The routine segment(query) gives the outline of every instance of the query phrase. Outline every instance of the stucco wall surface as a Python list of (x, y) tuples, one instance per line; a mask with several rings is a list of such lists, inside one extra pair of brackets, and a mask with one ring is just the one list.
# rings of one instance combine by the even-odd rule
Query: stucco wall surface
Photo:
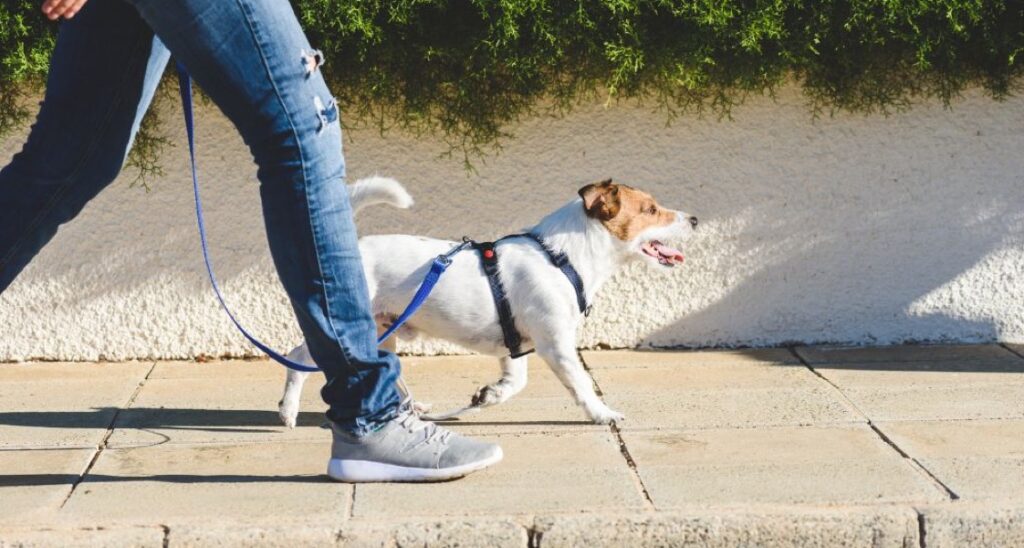
[[(791, 342), (890, 343), (909, 341), (1024, 341), (1024, 97), (996, 103), (978, 93), (969, 93), (949, 110), (931, 103), (889, 117), (842, 114), (814, 119), (797, 89), (786, 89), (775, 99), (754, 99), (734, 111), (732, 120), (683, 118), (667, 126), (665, 116), (647, 105), (585, 105), (565, 119), (537, 118), (520, 124), (500, 154), (477, 162), (477, 174), (466, 174), (459, 158), (443, 158), (444, 145), (393, 132), (382, 138), (375, 130), (349, 130), (345, 144), (350, 179), (377, 172), (401, 179), (418, 201), (412, 211), (372, 210), (357, 220), (363, 234), (397, 232), (483, 239), (518, 230), (571, 198), (582, 184), (609, 176), (650, 191), (664, 204), (699, 215), (700, 230), (685, 248), (687, 263), (671, 272), (629, 267), (604, 288), (578, 340), (585, 347), (767, 345)], [(250, 355), (254, 352), (217, 308), (203, 269), (193, 215), (184, 144), (180, 138), (164, 159), (166, 174), (149, 193), (120, 178), (60, 233), (0, 299), (0, 360), (51, 359), (66, 360), (184, 358), (200, 355)], [(251, 157), (231, 127), (214, 109), (199, 111), (200, 160), (207, 218), (216, 268), (230, 304), (252, 332), (285, 351), (300, 338), (269, 260)], [(454, 350), (426, 340), (403, 345), (414, 353)], [(6, 163), (24, 136), (0, 141), (0, 163)], [(181, 136), (177, 112), (170, 112), (167, 133)]]

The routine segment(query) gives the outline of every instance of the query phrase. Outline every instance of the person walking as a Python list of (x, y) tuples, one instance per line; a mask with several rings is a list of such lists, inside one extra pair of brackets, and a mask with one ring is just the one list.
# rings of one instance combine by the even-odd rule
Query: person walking
[(276, 0), (45, 0), (41, 9), (52, 20), (62, 19), (52, 58), (42, 107), (22, 149), (0, 173), (0, 293), (6, 289), (42, 247), (119, 173), (171, 55), (183, 65), (239, 131), (256, 162), (265, 225), (273, 260), (311, 354), (327, 380), (322, 392), (334, 435), (327, 475), (341, 481), (423, 481), (451, 479), (490, 466), (503, 458), (499, 445), (470, 439), (420, 419), (396, 385), (401, 369), (397, 356), (379, 349), (347, 191), (338, 109), (318, 68), (322, 60), (306, 39), (289, 1)]

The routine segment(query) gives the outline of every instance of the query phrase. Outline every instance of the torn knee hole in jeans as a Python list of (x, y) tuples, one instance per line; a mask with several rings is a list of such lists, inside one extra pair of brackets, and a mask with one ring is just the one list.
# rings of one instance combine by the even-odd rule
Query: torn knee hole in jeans
[(318, 134), (323, 132), (329, 124), (337, 122), (339, 117), (338, 109), (335, 98), (330, 98), (326, 106), (319, 96), (314, 96), (314, 103), (319, 121)]
[(321, 50), (316, 49), (309, 51), (302, 49), (301, 54), (302, 62), (307, 76), (311, 75), (317, 71), (324, 64), (325, 60)]

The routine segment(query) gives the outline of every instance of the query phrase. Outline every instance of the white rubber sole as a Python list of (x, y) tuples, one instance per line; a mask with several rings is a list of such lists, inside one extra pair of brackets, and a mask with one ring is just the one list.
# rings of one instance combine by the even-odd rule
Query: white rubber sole
[(459, 478), (502, 461), (503, 454), (499, 447), (497, 454), (487, 459), (454, 467), (434, 469), (406, 467), (370, 461), (337, 459), (330, 459), (328, 466), (327, 474), (334, 480), (351, 483), (360, 482), (423, 482), (442, 481)]

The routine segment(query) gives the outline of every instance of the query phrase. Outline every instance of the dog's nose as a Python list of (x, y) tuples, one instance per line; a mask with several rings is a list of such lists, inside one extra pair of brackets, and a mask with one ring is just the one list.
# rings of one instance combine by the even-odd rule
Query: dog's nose
[(689, 220), (689, 222), (693, 228), (696, 228), (698, 224), (698, 218), (694, 216), (690, 216), (688, 220)]

